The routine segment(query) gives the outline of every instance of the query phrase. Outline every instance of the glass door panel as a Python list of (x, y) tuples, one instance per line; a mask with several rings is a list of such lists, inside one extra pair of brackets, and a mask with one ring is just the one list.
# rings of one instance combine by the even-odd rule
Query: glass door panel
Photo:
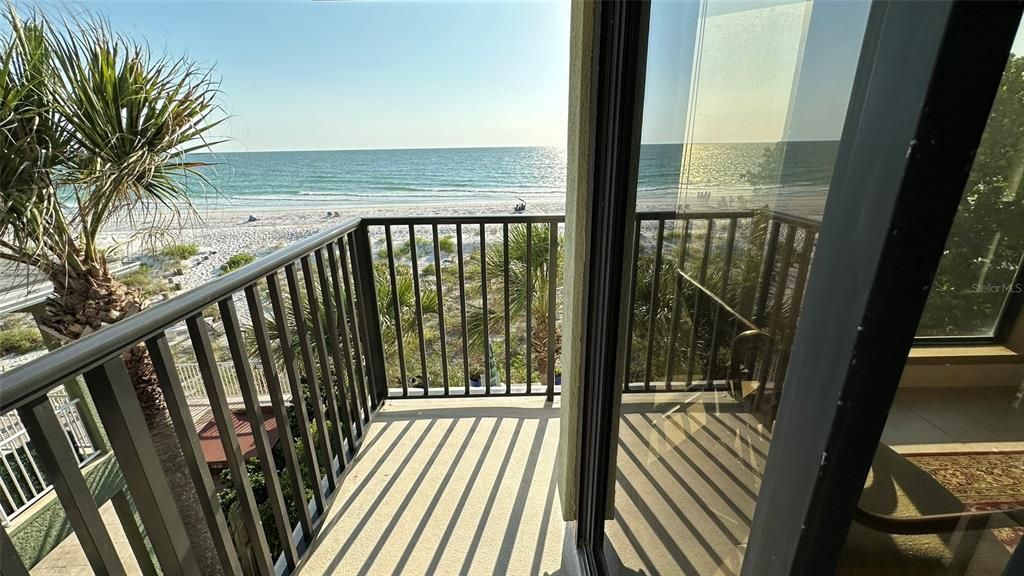
[(613, 519), (606, 521), (605, 551), (611, 571), (623, 574), (737, 574), (741, 565), (783, 385), (787, 362), (841, 134), (869, 7), (868, 1), (725, 1), (677, 2), (656, 0), (652, 4), (645, 108), (638, 185), (637, 225), (634, 231), (634, 269), (629, 290), (631, 304), (619, 419)]

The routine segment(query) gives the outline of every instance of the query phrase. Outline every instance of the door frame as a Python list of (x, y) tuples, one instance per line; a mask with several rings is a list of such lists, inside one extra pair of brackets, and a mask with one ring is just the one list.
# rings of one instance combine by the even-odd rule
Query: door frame
[(578, 473), (575, 543), (581, 570), (584, 574), (607, 574), (603, 553), (604, 522), (609, 512), (610, 477), (614, 477), (616, 439), (618, 434), (617, 407), (620, 397), (616, 376), (624, 365), (624, 347), (619, 344), (626, 324), (626, 296), (632, 257), (630, 249), (635, 216), (650, 11), (650, 0), (613, 0), (591, 4), (592, 51), (590, 82), (590, 110), (573, 129), (590, 131), (589, 149), (578, 153), (586, 155), (589, 186), (585, 212), (576, 216), (585, 219), (582, 241), (585, 245), (580, 277), (571, 281), (583, 290), (581, 366), (577, 453)]

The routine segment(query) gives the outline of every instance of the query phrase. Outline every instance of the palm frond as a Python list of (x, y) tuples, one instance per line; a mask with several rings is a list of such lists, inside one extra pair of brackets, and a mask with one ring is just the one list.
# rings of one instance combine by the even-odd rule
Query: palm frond
[(185, 179), (200, 182), (202, 189), (211, 188), (200, 163), (187, 156), (216, 144), (209, 136), (224, 119), (217, 101), (220, 87), (210, 71), (187, 59), (152, 54), (146, 45), (112, 30), (104, 20), (93, 17), (59, 19), (39, 10), (23, 19), (10, 3), (5, 14), (10, 29), (0, 47), (0, 187), (4, 192), (0, 217), (0, 258), (30, 264), (51, 275), (64, 269), (104, 268), (105, 257), (97, 242), (104, 225), (122, 219), (143, 231), (173, 228), (197, 216)]

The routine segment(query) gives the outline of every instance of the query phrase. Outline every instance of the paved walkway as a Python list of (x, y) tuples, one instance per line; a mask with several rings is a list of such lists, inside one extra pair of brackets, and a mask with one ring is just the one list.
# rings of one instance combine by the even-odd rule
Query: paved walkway
[[(90, 576), (94, 575), (76, 536), (73, 532), (30, 571), (33, 576)], [(122, 528), (112, 504), (108, 502), (100, 508), (101, 516), (114, 544), (118, 554), (129, 575), (135, 575), (142, 574)]]

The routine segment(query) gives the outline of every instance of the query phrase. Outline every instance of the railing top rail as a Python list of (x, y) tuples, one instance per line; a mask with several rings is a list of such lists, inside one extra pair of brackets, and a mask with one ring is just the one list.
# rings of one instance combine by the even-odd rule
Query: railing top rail
[(772, 219), (785, 223), (790, 224), (816, 232), (820, 229), (821, 222), (811, 218), (800, 216), (794, 214), (783, 212), (772, 212)]
[(682, 212), (670, 210), (637, 212), (637, 219), (642, 221), (659, 220), (702, 220), (736, 218), (744, 218), (751, 217), (759, 211), (755, 209), (737, 209), (735, 210), (689, 210)]
[(767, 215), (773, 220), (817, 231), (820, 227), (820, 222), (810, 218), (785, 212), (777, 211), (766, 208), (753, 208), (749, 209), (719, 210), (690, 210), (683, 212), (668, 210), (637, 212), (637, 220), (644, 221), (671, 220), (704, 220), (738, 218), (748, 218), (760, 213)]
[(404, 225), (429, 225), (482, 224), (525, 223), (559, 223), (565, 220), (564, 214), (503, 214), (499, 215), (442, 215), (420, 216), (388, 216), (366, 217), (361, 219), (363, 226)]
[(14, 368), (0, 376), (0, 414), (16, 408), (48, 391), (61, 382), (99, 365), (139, 342), (161, 333), (168, 327), (180, 322), (233, 293), (238, 291), (334, 240), (356, 229), (360, 222), (356, 217), (295, 243), (241, 268), (118, 322), (34, 360)]

